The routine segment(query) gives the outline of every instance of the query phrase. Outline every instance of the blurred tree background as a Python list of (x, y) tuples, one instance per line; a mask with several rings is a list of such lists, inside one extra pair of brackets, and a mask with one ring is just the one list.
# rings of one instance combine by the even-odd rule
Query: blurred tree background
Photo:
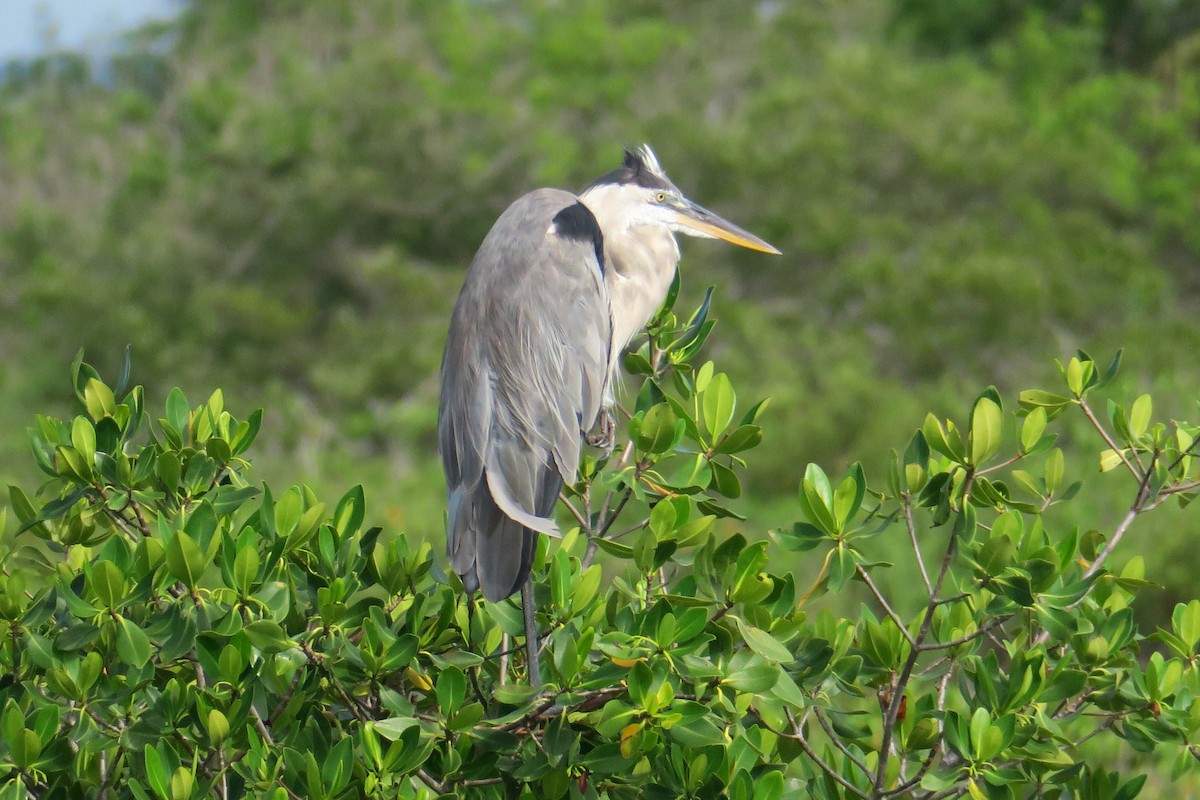
[[(773, 0), (696, 3), (686, 0), (327, 0), (319, 3), (193, 0), (176, 20), (133, 32), (119, 55), (101, 64), (64, 52), (5, 66), (0, 93), (0, 482), (29, 481), (26, 427), (33, 409), (68, 409), (66, 366), (80, 347), (111, 376), (131, 343), (136, 379), (158, 396), (177, 383), (199, 398), (219, 384), (239, 407), (268, 407), (257, 465), (259, 478), (310, 482), (332, 496), (362, 481), (380, 523), (423, 537), (442, 537), (443, 491), (435, 444), (437, 373), (450, 308), (472, 253), (497, 214), (520, 193), (543, 184), (579, 188), (617, 163), (622, 145), (650, 142), (685, 193), (777, 244), (785, 257), (770, 259), (706, 241), (684, 243), (684, 289), (690, 302), (715, 283), (718, 324), (709, 353), (750, 399), (770, 395), (766, 444), (752, 459), (754, 481), (740, 507), (750, 536), (795, 519), (795, 492), (805, 462), (818, 461), (834, 474), (859, 457), (878, 482), (887, 446), (902, 448), (928, 408), (961, 417), (982, 387), (994, 383), (1003, 395), (1049, 379), (1046, 365), (1083, 347), (1102, 361), (1124, 346), (1126, 368), (1115, 391), (1147, 390), (1191, 404), (1200, 385), (1200, 84), (1200, 6), (1175, 0)], [(1125, 547), (1146, 554), (1148, 576), (1168, 584), (1140, 613), (1166, 614), (1197, 571), (1194, 519), (1169, 513), (1135, 531)], [(1070, 465), (1094, 503), (1119, 516), (1131, 498), (1109, 494), (1093, 462)]]

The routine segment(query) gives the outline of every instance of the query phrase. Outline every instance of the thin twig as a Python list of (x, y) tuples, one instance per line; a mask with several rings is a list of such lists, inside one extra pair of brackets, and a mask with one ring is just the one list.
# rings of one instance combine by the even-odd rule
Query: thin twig
[(1078, 402), (1084, 414), (1112, 450), (1117, 453), (1120, 458), (1132, 475), (1139, 480), (1143, 478), (1144, 469), (1136, 450), (1130, 449), (1138, 463), (1136, 467), (1126, 456), (1122, 448), (1115, 442), (1096, 416), (1086, 401), (1080, 398)]
[[(926, 612), (912, 646), (899, 676), (893, 685), (892, 695), (883, 716), (882, 739), (874, 783), (875, 794), (881, 793), (885, 782), (895, 725), (900, 705), (904, 697), (908, 682), (922, 651), (920, 647), (928, 635), (932, 624), (937, 599), (957, 550), (957, 538), (951, 531), (937, 578), (932, 587)], [(974, 475), (968, 472), (961, 500), (964, 507), (969, 501)]]
[(1168, 472), (1174, 471), (1183, 461), (1187, 457), (1196, 453), (1198, 448), (1200, 448), (1200, 437), (1196, 437), (1188, 447), (1181, 451), (1168, 467)]
[(1115, 714), (1107, 715), (1107, 718), (1097, 727), (1082, 737), (1077, 741), (1071, 743), (1070, 748), (1077, 748), (1094, 737), (1102, 733), (1112, 726), (1116, 720), (1132, 712), (1124, 711)]
[(89, 705), (85, 703), (81, 703), (79, 707), (84, 712), (100, 727), (116, 737), (121, 737), (123, 734), (123, 729), (102, 719), (93, 711)]
[(571, 502), (567, 497), (565, 493), (560, 491), (559, 496), (559, 501), (565, 505), (580, 526), (581, 531), (587, 532), (590, 527), (584, 516)]
[(1173, 495), (1190, 491), (1200, 489), (1200, 479), (1188, 482), (1180, 483), (1164, 488), (1158, 493), (1159, 497), (1153, 504), (1147, 506), (1147, 510), (1155, 508), (1168, 498)]
[(499, 677), (498, 682), (500, 686), (506, 685), (510, 650), (511, 645), (509, 634), (505, 632), (502, 635), (501, 647), (502, 649), (499, 655)]
[(785, 709), (786, 714), (793, 728), (794, 734), (782, 734), (798, 742), (805, 753), (820, 769), (853, 794), (863, 800), (869, 800), (868, 794), (860, 789), (845, 778), (837, 771), (820, 757), (804, 737), (801, 727), (789, 709)]
[(254, 722), (254, 727), (267, 745), (273, 747), (274, 741), (265, 722), (255, 706), (252, 702), (248, 704), (250, 712)]
[(1023, 452), (1018, 452), (1017, 454), (1003, 461), (985, 468), (977, 470), (976, 475), (983, 476), (1003, 469), (1008, 467), (1024, 458), (1027, 455)]
[(627, 528), (606, 538), (613, 540), (620, 539), (627, 535), (637, 531), (645, 527), (649, 522), (649, 517), (647, 517)]
[(266, 722), (269, 725), (273, 725), (284, 711), (291, 700), (298, 686), (303, 673), (298, 667), (288, 689), (280, 699), (274, 710), (268, 716)]
[(832, 727), (832, 725), (826, 720), (819, 707), (813, 706), (816, 719), (834, 746), (839, 750), (853, 763), (862, 771), (865, 777), (870, 778), (870, 771), (866, 764), (851, 751), (841, 740)]
[(902, 795), (918, 786), (936, 760), (939, 748), (944, 734), (940, 731), (930, 747), (929, 755), (924, 759), (918, 770), (913, 777), (893, 789), (881, 793), (880, 797), (886, 798)]
[(443, 784), (439, 782), (423, 769), (418, 768), (417, 773), (418, 778), (437, 794), (441, 795), (446, 793), (446, 788)]
[(892, 620), (911, 646), (915, 644), (912, 636), (905, 626), (903, 621), (892, 608), (862, 565), (857, 563), (855, 567), (858, 575), (868, 587), (886, 613)]
[(108, 767), (107, 751), (101, 750), (99, 754), (98, 763), (99, 773), (101, 781), (98, 797), (102, 800), (107, 800), (108, 796), (108, 786), (110, 779), (110, 775)]
[(903, 502), (905, 523), (909, 534), (920, 573), (927, 591), (931, 597), (934, 593), (918, 542), (915, 523), (912, 511), (911, 497), (906, 492), (903, 497)]
[(986, 634), (992, 629), (1002, 625), (1007, 621), (1009, 617), (997, 617), (990, 620), (971, 633), (946, 641), (927, 643), (923, 643), (917, 646), (918, 651), (927, 652), (952, 648), (969, 642)]
[(1085, 580), (1097, 574), (1103, 567), (1106, 560), (1112, 553), (1139, 514), (1144, 510), (1143, 505), (1150, 475), (1152, 474), (1152, 470), (1147, 470), (1140, 482), (1136, 498), (1108, 541), (1089, 567), (1082, 576)]

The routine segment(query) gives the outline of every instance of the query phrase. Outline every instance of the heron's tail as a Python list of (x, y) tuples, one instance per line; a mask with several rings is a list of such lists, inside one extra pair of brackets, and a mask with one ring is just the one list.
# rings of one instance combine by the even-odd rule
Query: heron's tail
[[(481, 588), (485, 598), (491, 601), (503, 600), (518, 590), (529, 575), (537, 543), (538, 531), (518, 522), (508, 515), (493, 495), (492, 482), (485, 479), (470, 487), (460, 486), (451, 492), (448, 505), (448, 540), (451, 567), (461, 578), (468, 593)], [(562, 479), (555, 470), (546, 470), (541, 477), (536, 499), (537, 516), (522, 515), (538, 522), (539, 530), (553, 524), (550, 517), (562, 486)], [(504, 505), (511, 505), (511, 500), (506, 497)]]

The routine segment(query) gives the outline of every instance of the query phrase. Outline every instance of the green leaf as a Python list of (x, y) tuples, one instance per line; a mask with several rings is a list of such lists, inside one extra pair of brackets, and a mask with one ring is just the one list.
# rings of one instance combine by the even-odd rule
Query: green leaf
[(1148, 775), (1138, 775), (1122, 785), (1118, 791), (1113, 796), (1113, 800), (1134, 800), (1140, 793), (1147, 780)]
[(856, 572), (856, 562), (853, 551), (849, 547), (839, 544), (834, 550), (829, 562), (828, 579), (828, 587), (829, 591), (836, 593), (841, 591), (845, 585)]
[(236, 456), (241, 454), (247, 450), (256, 438), (261, 427), (263, 413), (260, 409), (253, 412), (247, 420), (239, 423), (232, 437), (232, 454)]
[(75, 681), (80, 691), (86, 694), (100, 676), (103, 668), (103, 660), (99, 652), (91, 651), (81, 661)]
[(819, 465), (809, 462), (802, 481), (800, 499), (802, 509), (809, 520), (828, 533), (840, 532), (832, 510), (832, 489), (828, 478)]
[(975, 506), (968, 503), (957, 516), (955, 520), (953, 532), (956, 538), (961, 542), (965, 543), (973, 540), (977, 530), (977, 514)]
[(863, 469), (859, 462), (855, 462), (850, 467), (834, 493), (833, 502), (833, 510), (838, 530), (845, 530), (858, 512), (864, 499), (866, 488), (866, 481)]
[(215, 510), (210, 502), (204, 500), (191, 511), (184, 526), (184, 530), (202, 550), (207, 550), (210, 546), (217, 528), (218, 522)]
[(640, 449), (648, 453), (657, 454), (665, 453), (674, 445), (677, 431), (677, 418), (669, 403), (659, 403), (649, 409), (642, 420), (637, 435), (637, 444)]
[(25, 728), (24, 715), (17, 703), (11, 699), (7, 702), (0, 720), (0, 732), (2, 732), (5, 744), (10, 748), (16, 746)]
[(594, 564), (583, 572), (578, 581), (574, 584), (571, 602), (571, 607), (574, 612), (579, 613), (589, 605), (597, 596), (603, 576), (601, 564)]
[(103, 608), (111, 610), (119, 608), (126, 591), (126, 579), (119, 567), (111, 561), (105, 560), (98, 562), (92, 566), (89, 578), (89, 585), (95, 597)]
[(163, 488), (169, 493), (177, 491), (181, 475), (181, 465), (178, 455), (171, 451), (166, 451), (159, 454), (155, 462), (156, 472), (163, 484)]
[(1175, 633), (1183, 642), (1187, 649), (1188, 656), (1195, 652), (1200, 640), (1200, 600), (1193, 599), (1186, 604), (1177, 604), (1172, 615), (1172, 626)]
[(823, 542), (830, 539), (830, 535), (810, 523), (797, 522), (789, 529), (775, 529), (770, 532), (772, 538), (785, 549), (798, 552), (802, 552), (814, 549)]
[(274, 518), (276, 530), (279, 537), (286, 538), (297, 528), (303, 513), (303, 500), (300, 488), (293, 486), (281, 495), (276, 503), (274, 511)]
[(716, 720), (721, 718), (714, 715), (700, 718), (689, 722), (674, 725), (669, 729), (668, 734), (672, 739), (687, 747), (700, 748), (721, 744), (725, 734), (724, 729), (717, 724)]
[(363, 486), (359, 484), (348, 491), (340, 500), (335, 510), (331, 521), (338, 534), (340, 540), (353, 535), (359, 530), (365, 515), (365, 502)]
[(756, 653), (773, 662), (790, 663), (794, 660), (792, 655), (788, 649), (768, 633), (750, 625), (736, 615), (730, 615), (747, 645)]
[(785, 788), (785, 781), (783, 773), (777, 770), (773, 770), (755, 779), (754, 787), (754, 800), (780, 800), (783, 796)]
[(743, 424), (726, 435), (714, 449), (714, 453), (727, 454), (732, 454), (755, 448), (761, 443), (763, 436), (761, 427), (749, 424)]
[(510, 684), (495, 687), (492, 691), (493, 697), (500, 703), (517, 706), (524, 706), (540, 694), (540, 688), (522, 684)]
[(555, 555), (551, 566), (550, 583), (553, 603), (555, 607), (565, 613), (569, 613), (569, 594), (571, 582), (571, 567), (569, 554), (563, 549), (559, 549)]
[(761, 400), (750, 409), (743, 417), (740, 422), (740, 426), (755, 425), (758, 417), (768, 406), (771, 398), (768, 397)]
[(195, 775), (191, 770), (183, 766), (179, 766), (174, 772), (171, 777), (170, 786), (171, 795), (174, 800), (181, 800), (192, 797), (195, 787)]
[(41, 756), (43, 747), (41, 739), (33, 730), (23, 729), (17, 737), (10, 744), (9, 756), (18, 768), (24, 769), (32, 765)]
[(162, 800), (171, 800), (167, 770), (160, 755), (153, 745), (145, 745), (144, 756), (147, 778), (151, 787)]
[(86, 463), (91, 464), (94, 460), (96, 452), (96, 433), (92, 422), (83, 415), (75, 417), (72, 425), (71, 436), (72, 445)]
[(1021, 447), (1023, 452), (1028, 453), (1033, 450), (1041, 439), (1047, 422), (1047, 415), (1044, 407), (1035, 407), (1026, 416), (1022, 425), (1021, 434)]
[(1056, 394), (1040, 390), (1027, 390), (1020, 393), (1019, 402), (1024, 408), (1041, 407), (1056, 410), (1074, 402), (1071, 397)]
[(448, 667), (439, 673), (436, 683), (436, 693), (439, 706), (443, 714), (448, 715), (461, 707), (466, 694), (466, 679), (462, 671), (456, 667)]
[(166, 547), (166, 561), (168, 569), (173, 577), (183, 583), (190, 589), (195, 588), (208, 563), (208, 558), (192, 538), (182, 531), (177, 531)]
[(121, 367), (114, 390), (117, 394), (121, 394), (126, 391), (131, 376), (132, 366), (132, 343), (127, 343), (126, 347), (124, 348)]
[(686, 350), (694, 344), (703, 341), (707, 334), (706, 329), (711, 330), (712, 324), (707, 319), (712, 297), (715, 287), (709, 286), (707, 290), (701, 304), (693, 314), (683, 335), (669, 346), (670, 350)]
[(1084, 364), (1079, 358), (1073, 357), (1068, 363), (1065, 373), (1067, 386), (1074, 396), (1079, 397), (1084, 393), (1086, 378)]
[(323, 762), (321, 774), (323, 786), (328, 787), (331, 796), (335, 796), (341, 793), (348, 784), (353, 773), (354, 757), (354, 739), (348, 736), (338, 741), (330, 750)]
[[(986, 708), (976, 708), (971, 717), (969, 725), (969, 734), (973, 752), (976, 761), (983, 761), (987, 759), (986, 746), (986, 739), (991, 727), (991, 716)], [(991, 675), (983, 675), (984, 680), (992, 680)]]
[(272, 620), (263, 619), (251, 622), (243, 629), (253, 646), (266, 654), (271, 654), (283, 652), (292, 648), (293, 644), (279, 624)]
[(88, 380), (84, 390), (84, 402), (89, 414), (94, 421), (98, 422), (105, 417), (110, 416), (115, 412), (116, 402), (112, 391), (101, 381), (93, 378)]
[(1047, 495), (1052, 496), (1056, 493), (1061, 484), (1065, 469), (1065, 464), (1063, 452), (1059, 447), (1051, 451), (1044, 464), (1044, 477)]
[(1003, 418), (1000, 406), (989, 397), (981, 396), (976, 402), (973, 408), (970, 435), (971, 463), (977, 466), (985, 462), (997, 452), (1002, 440), (1002, 428)]
[(1134, 402), (1129, 413), (1128, 425), (1130, 433), (1134, 439), (1142, 437), (1148, 428), (1152, 413), (1152, 397), (1148, 394), (1141, 394)]
[(725, 373), (718, 373), (712, 378), (704, 392), (702, 400), (702, 411), (704, 423), (706, 428), (714, 439), (725, 431), (732, 420), (736, 405), (736, 397), (731, 383)]
[(714, 460), (709, 462), (712, 475), (711, 489), (722, 496), (731, 499), (736, 499), (742, 496), (742, 486), (737, 474), (733, 470)]
[(733, 671), (720, 679), (721, 684), (729, 686), (739, 691), (750, 693), (760, 693), (772, 688), (778, 680), (780, 669), (776, 664), (752, 664)]
[(1101, 452), (1099, 468), (1102, 473), (1108, 472), (1122, 465), (1124, 462), (1121, 452), (1110, 449), (1106, 449)]
[(206, 722), (206, 731), (209, 739), (212, 743), (217, 744), (221, 743), (228, 736), (230, 728), (227, 717), (219, 710), (214, 708), (210, 710)]
[(190, 440), (189, 433), (190, 407), (186, 398), (181, 389), (175, 387), (169, 392), (166, 403), (166, 419), (184, 444)]
[(73, 447), (59, 446), (55, 450), (55, 464), (60, 475), (82, 481), (90, 481), (93, 474), (92, 461), (85, 461), (81, 453)]
[(254, 582), (257, 578), (260, 562), (260, 558), (257, 548), (253, 543), (241, 546), (238, 550), (234, 561), (233, 572), (235, 587), (242, 596), (248, 596), (252, 591)]
[(212, 459), (220, 464), (227, 464), (232, 458), (232, 452), (228, 443), (222, 439), (213, 437), (205, 440), (205, 453)]
[(93, 379), (99, 380), (99, 375), (93, 367), (83, 361), (85, 351), (81, 348), (77, 353), (71, 365), (72, 377), (72, 385), (77, 396), (81, 402), (85, 401), (84, 393), (87, 383)]
[(117, 637), (116, 641), (117, 651), (122, 661), (136, 668), (141, 668), (149, 661), (151, 654), (151, 643), (145, 632), (129, 619), (121, 616), (117, 616)]
[(952, 423), (944, 424), (930, 412), (924, 421), (921, 431), (925, 440), (929, 447), (955, 461), (961, 462), (965, 457), (960, 437)]

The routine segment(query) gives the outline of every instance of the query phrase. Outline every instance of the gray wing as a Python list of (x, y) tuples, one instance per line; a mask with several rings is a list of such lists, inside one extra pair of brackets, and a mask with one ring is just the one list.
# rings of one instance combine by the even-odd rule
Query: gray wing
[(575, 479), (583, 433), (594, 425), (603, 395), (611, 337), (609, 309), (603, 281), (603, 241), (594, 217), (570, 192), (541, 189), (519, 199), (500, 216), (476, 254), (455, 307), (442, 364), (439, 416), (439, 442), (448, 490), (448, 548), (451, 564), (470, 592), (479, 587), (490, 601), (511, 595), (528, 576), (538, 533), (559, 534), (551, 516), (563, 482)]

